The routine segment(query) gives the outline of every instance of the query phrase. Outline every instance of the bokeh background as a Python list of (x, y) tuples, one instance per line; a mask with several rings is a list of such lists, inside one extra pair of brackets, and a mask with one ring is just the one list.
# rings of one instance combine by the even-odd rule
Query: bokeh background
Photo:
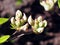
[[(38, 35), (31, 33), (33, 34), (28, 34), (21, 37), (20, 38), (19, 40), (14, 43), (7, 42), (2, 45), (60, 45), (60, 9), (58, 7), (57, 2), (55, 5), (52, 11), (45, 11), (44, 9), (40, 4), (40, 0), (0, 0), (0, 17), (8, 18), (12, 18), (10, 17), (15, 16), (15, 14), (16, 10), (20, 10), (27, 15), (28, 18), (30, 14), (31, 16), (32, 14), (33, 19), (34, 19), (41, 15), (43, 18), (44, 20), (45, 18), (48, 22), (48, 24), (43, 33)], [(11, 25), (10, 27), (10, 20), (1, 26), (0, 27), (0, 32), (1, 36), (2, 34), (6, 35), (7, 34), (12, 35), (12, 34), (15, 30), (10, 29)]]

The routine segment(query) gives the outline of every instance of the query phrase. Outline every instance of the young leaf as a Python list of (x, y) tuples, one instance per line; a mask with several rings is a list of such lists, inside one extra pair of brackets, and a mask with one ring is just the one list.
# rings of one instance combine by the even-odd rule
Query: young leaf
[(60, 0), (58, 0), (58, 5), (60, 9)]
[(16, 5), (20, 5), (22, 2), (22, 0), (17, 0)]
[(0, 18), (0, 25), (1, 25), (9, 20), (7, 19), (9, 18)]
[(0, 39), (0, 44), (6, 42), (7, 40), (10, 36), (11, 35), (3, 35), (5, 36), (1, 36)]

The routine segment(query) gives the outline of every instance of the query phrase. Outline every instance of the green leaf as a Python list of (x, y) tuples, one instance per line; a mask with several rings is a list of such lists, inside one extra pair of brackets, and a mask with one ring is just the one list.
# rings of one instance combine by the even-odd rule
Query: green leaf
[(60, 9), (60, 0), (58, 0), (58, 5)]
[(16, 5), (20, 5), (22, 2), (22, 0), (17, 0)]
[(7, 19), (9, 18), (0, 18), (0, 25), (1, 25), (9, 20)]
[(15, 29), (16, 27), (16, 25), (14, 24), (9, 24), (12, 26), (11, 29)]
[(11, 35), (3, 35), (5, 36), (1, 36), (0, 39), (0, 44), (6, 42), (7, 40), (10, 36)]

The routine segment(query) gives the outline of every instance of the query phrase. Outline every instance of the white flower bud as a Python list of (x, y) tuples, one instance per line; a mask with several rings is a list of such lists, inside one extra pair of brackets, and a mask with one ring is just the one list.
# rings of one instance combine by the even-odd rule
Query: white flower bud
[(16, 20), (20, 20), (20, 18), (16, 16), (15, 18)]
[(50, 7), (51, 6), (47, 5), (45, 1), (43, 1), (39, 3), (44, 7), (44, 8), (47, 12), (48, 11)]
[(25, 14), (24, 12), (23, 19), (25, 22), (27, 19), (26, 15)]
[(42, 27), (43, 26), (43, 22), (41, 22), (43, 21), (39, 22), (39, 27)]
[(14, 24), (15, 22), (15, 20), (13, 16), (11, 19), (11, 23)]
[(17, 20), (17, 19), (22, 17), (22, 12), (19, 10), (16, 11), (16, 15), (15, 19)]
[[(54, 1), (52, 0), (47, 0), (46, 2), (47, 6), (48, 4), (50, 9), (51, 8), (54, 6)], [(51, 4), (52, 4), (52, 5), (51, 6)]]
[(55, 4), (57, 0), (44, 0), (46, 1), (42, 0), (40, 3), (44, 8), (47, 12), (48, 11), (52, 9), (54, 5), (54, 2)]
[(44, 29), (45, 28), (39, 28), (36, 30), (38, 33), (42, 33)]
[(38, 28), (39, 24), (38, 25), (38, 21), (39, 20), (35, 19), (34, 28)]
[(31, 26), (33, 24), (33, 20), (31, 14), (28, 19), (28, 22)]
[(45, 28), (47, 25), (47, 21), (45, 20), (43, 22)]
[(27, 23), (20, 28), (20, 29), (24, 31), (26, 31), (28, 27), (28, 23)]
[(20, 20), (16, 20), (18, 21), (15, 21), (16, 26), (20, 26)]
[(42, 16), (40, 16), (37, 18), (38, 22), (41, 22), (42, 20)]

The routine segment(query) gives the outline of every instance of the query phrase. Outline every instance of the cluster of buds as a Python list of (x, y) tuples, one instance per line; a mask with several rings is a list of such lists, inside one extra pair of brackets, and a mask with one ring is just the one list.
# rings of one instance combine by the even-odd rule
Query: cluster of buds
[(43, 32), (45, 27), (47, 26), (47, 21), (42, 19), (42, 16), (39, 16), (37, 19), (33, 20), (31, 15), (30, 17), (29, 15), (28, 22), (32, 27), (34, 33), (38, 34)]
[(44, 8), (47, 12), (48, 11), (52, 9), (54, 5), (57, 1), (58, 0), (41, 0), (40, 3)]
[[(27, 32), (28, 32), (28, 24), (29, 23), (30, 24), (32, 28), (32, 31), (37, 34), (41, 33), (45, 30), (44, 29), (47, 25), (47, 21), (42, 19), (42, 16), (39, 16), (37, 19), (33, 20), (31, 14), (28, 19), (28, 21), (26, 16), (24, 12), (22, 17), (22, 13), (19, 9), (18, 11), (17, 9), (16, 16), (11, 18), (11, 24), (12, 28), (18, 31), (24, 30), (22, 31)], [(28, 22), (27, 24), (26, 22), (27, 22)]]
[[(28, 23), (25, 22), (27, 21), (27, 18), (24, 12), (22, 16), (22, 12), (19, 10), (16, 11), (16, 16), (11, 18), (11, 25), (13, 29), (16, 29), (16, 30), (21, 31), (21, 30), (26, 31), (28, 29)], [(26, 23), (26, 24), (25, 23)]]

